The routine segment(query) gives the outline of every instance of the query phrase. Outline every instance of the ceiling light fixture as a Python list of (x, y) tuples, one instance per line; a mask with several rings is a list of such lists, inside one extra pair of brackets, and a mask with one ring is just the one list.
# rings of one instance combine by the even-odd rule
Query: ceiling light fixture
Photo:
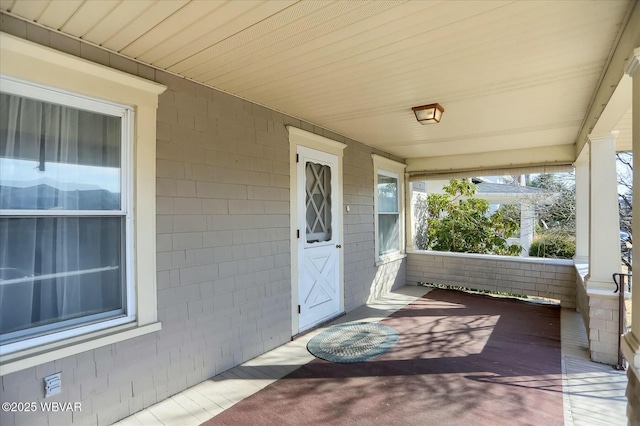
[(441, 119), (442, 115), (444, 111), (443, 107), (437, 103), (427, 105), (414, 107), (412, 109), (417, 119), (422, 125), (439, 123)]

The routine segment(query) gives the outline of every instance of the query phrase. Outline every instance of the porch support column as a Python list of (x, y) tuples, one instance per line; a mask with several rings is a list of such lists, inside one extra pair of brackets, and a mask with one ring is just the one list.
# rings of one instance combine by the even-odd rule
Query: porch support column
[(533, 238), (535, 229), (534, 216), (535, 215), (533, 205), (529, 202), (522, 202), (520, 205), (521, 212), (520, 225), (520, 243), (523, 248), (522, 255), (526, 257), (529, 256), (529, 251)]
[(601, 289), (613, 292), (615, 288), (612, 278), (612, 274), (621, 272), (621, 257), (619, 237), (619, 224), (617, 178), (615, 155), (615, 138), (618, 132), (612, 132), (606, 135), (597, 137), (589, 135), (590, 204), (589, 243), (589, 272), (587, 282), (587, 289)]
[(617, 132), (597, 137), (589, 135), (589, 272), (586, 278), (586, 292), (588, 296), (589, 312), (588, 332), (591, 357), (593, 361), (614, 365), (618, 363), (618, 300), (612, 275), (621, 271), (617, 185), (617, 178), (615, 158), (615, 140)]
[[(589, 197), (589, 184), (590, 180), (589, 173), (589, 163), (587, 157), (584, 161), (575, 163), (576, 197), (576, 251), (574, 261), (577, 264), (588, 264), (589, 254), (589, 218), (590, 214)], [(584, 152), (581, 156), (588, 157), (588, 147), (585, 147)]]
[[(629, 363), (627, 374), (629, 381), (626, 393), (628, 402), (627, 409), (628, 420), (629, 424), (640, 424), (640, 418), (640, 297), (640, 293), (632, 298), (632, 323), (631, 331), (625, 334), (622, 340), (622, 348), (624, 356)], [(634, 54), (627, 65), (626, 73), (633, 78), (632, 119), (632, 144), (634, 155), (633, 161), (635, 170), (640, 170), (640, 132), (640, 46), (634, 50)], [(634, 188), (633, 193), (633, 207), (636, 212), (640, 212), (640, 197), (636, 188), (640, 188), (640, 173), (636, 172), (633, 177)], [(632, 220), (632, 229), (634, 234), (640, 235), (640, 214), (635, 214)], [(634, 256), (631, 266), (640, 272), (640, 256)], [(636, 283), (640, 282), (636, 278)]]

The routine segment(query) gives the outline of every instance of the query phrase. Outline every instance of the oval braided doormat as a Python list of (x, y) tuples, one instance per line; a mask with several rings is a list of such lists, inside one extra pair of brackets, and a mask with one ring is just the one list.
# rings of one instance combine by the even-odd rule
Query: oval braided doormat
[(362, 362), (373, 358), (389, 350), (397, 341), (399, 337), (397, 332), (392, 328), (378, 323), (358, 322), (349, 322), (333, 326), (317, 335), (308, 342), (307, 349), (313, 356), (329, 361), (339, 363), (351, 363)]

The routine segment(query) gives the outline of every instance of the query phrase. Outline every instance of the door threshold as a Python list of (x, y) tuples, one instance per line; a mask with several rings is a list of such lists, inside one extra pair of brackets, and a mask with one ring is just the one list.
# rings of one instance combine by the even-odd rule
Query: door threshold
[(292, 336), (291, 341), (295, 340), (303, 336), (324, 326), (341, 317), (346, 315), (346, 311), (343, 311), (343, 312), (327, 319), (327, 320), (321, 322), (311, 328)]

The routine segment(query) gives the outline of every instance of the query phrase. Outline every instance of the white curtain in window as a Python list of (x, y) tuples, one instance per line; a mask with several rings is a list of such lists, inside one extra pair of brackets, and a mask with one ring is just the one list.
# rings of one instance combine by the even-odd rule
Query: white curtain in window
[(400, 241), (398, 185), (398, 178), (384, 175), (378, 174), (377, 194), (378, 206), (378, 231), (379, 251), (378, 255), (382, 256), (388, 254), (398, 252), (400, 248), (399, 240)]
[[(5, 212), (0, 220), (0, 331), (5, 337), (46, 331), (61, 322), (123, 309), (122, 284), (122, 218), (73, 214), (67, 211), (119, 210), (120, 206), (120, 118), (95, 113), (7, 94), (0, 94), (0, 206)], [(38, 211), (60, 211), (60, 216), (38, 216)]]

